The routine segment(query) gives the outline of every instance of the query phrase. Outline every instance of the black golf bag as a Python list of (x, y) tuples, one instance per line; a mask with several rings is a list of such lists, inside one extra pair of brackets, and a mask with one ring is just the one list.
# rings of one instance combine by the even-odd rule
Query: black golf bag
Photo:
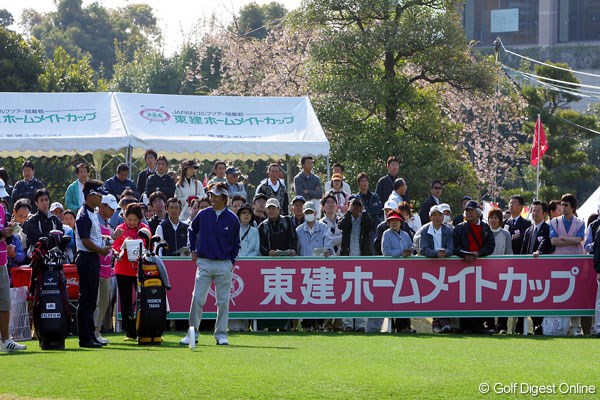
[(63, 237), (61, 231), (52, 231), (50, 238), (41, 238), (37, 244), (32, 259), (32, 284), (30, 290), (33, 294), (33, 320), (35, 331), (42, 350), (61, 350), (65, 348), (65, 339), (68, 335), (71, 318), (71, 312), (63, 266), (67, 259), (65, 249), (71, 237)]
[(162, 341), (162, 335), (166, 327), (167, 319), (167, 307), (166, 290), (170, 288), (166, 275), (166, 271), (163, 272), (164, 268), (161, 268), (162, 260), (147, 249), (144, 253), (141, 243), (138, 261), (137, 313), (136, 320), (136, 327), (138, 335), (138, 344), (143, 345), (160, 345)]

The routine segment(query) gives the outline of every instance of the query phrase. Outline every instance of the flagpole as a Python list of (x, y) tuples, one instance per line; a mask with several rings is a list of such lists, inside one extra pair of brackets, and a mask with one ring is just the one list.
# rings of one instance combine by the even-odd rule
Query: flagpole
[(537, 139), (537, 156), (538, 158), (536, 171), (536, 200), (539, 200), (540, 174), (540, 165), (541, 161), (540, 152), (540, 136), (541, 122), (541, 118), (540, 114), (538, 114), (536, 126), (536, 130), (535, 134)]

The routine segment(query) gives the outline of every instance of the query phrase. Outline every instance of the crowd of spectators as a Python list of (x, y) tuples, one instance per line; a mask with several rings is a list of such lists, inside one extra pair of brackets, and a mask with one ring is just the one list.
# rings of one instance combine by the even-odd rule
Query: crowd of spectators
[[(95, 338), (102, 343), (101, 331), (111, 328), (104, 323), (118, 285), (124, 317), (123, 325), (128, 338), (135, 339), (131, 293), (135, 286), (135, 266), (123, 256), (122, 244), (125, 239), (136, 238), (140, 228), (146, 228), (169, 244), (163, 255), (188, 257), (196, 244), (189, 242), (189, 232), (198, 213), (212, 204), (207, 194), (215, 184), (220, 184), (227, 196), (227, 208), (239, 218), (240, 256), (288, 257), (301, 256), (370, 256), (411, 257), (417, 255), (433, 258), (457, 256), (469, 261), (491, 255), (529, 254), (536, 257), (542, 254), (593, 254), (600, 260), (600, 223), (593, 218), (586, 222), (576, 216), (577, 200), (570, 193), (548, 203), (533, 201), (527, 216), (522, 212), (526, 202), (520, 195), (511, 196), (506, 216), (501, 209), (493, 207), (484, 214), (482, 205), (466, 194), (462, 200), (462, 209), (453, 214), (450, 205), (443, 202), (443, 183), (436, 179), (431, 182), (431, 193), (414, 210), (407, 179), (399, 175), (401, 162), (393, 156), (386, 161), (387, 173), (378, 179), (372, 192), (370, 176), (363, 172), (354, 179), (345, 179), (343, 164), (334, 164), (331, 179), (323, 183), (313, 171), (314, 159), (308, 155), (301, 158), (300, 171), (292, 180), (292, 188), (287, 188), (281, 164), (271, 163), (251, 199), (241, 177), (241, 171), (223, 161), (215, 161), (209, 181), (204, 183), (196, 176), (200, 166), (193, 160), (183, 160), (176, 173), (170, 173), (168, 158), (148, 149), (143, 157), (147, 167), (138, 174), (137, 183), (130, 179), (128, 164), (118, 164), (114, 175), (103, 183), (101, 204), (108, 208), (99, 213), (103, 235), (116, 239), (110, 251), (102, 261), (102, 308), (95, 317)], [(27, 264), (38, 240), (52, 230), (61, 230), (75, 239), (68, 249), (73, 262), (77, 253), (76, 241), (80, 215), (86, 208), (86, 183), (90, 181), (88, 164), (80, 163), (75, 168), (76, 179), (69, 185), (64, 197), (52, 195), (35, 176), (35, 165), (30, 160), (22, 164), (22, 179), (11, 186), (7, 172), (0, 167), (0, 195), (7, 227), (12, 229), (1, 237), (7, 245), (7, 267)], [(489, 318), (433, 319), (432, 330), (437, 333), (462, 332), (507, 334), (509, 330), (507, 318)], [(338, 330), (362, 332), (380, 328), (381, 320), (343, 319), (344, 320), (304, 321), (301, 326), (309, 330)], [(590, 318), (573, 317), (570, 332), (574, 336), (600, 334), (600, 325), (592, 325)], [(414, 332), (410, 319), (394, 319), (392, 328), (400, 332)], [(247, 330), (250, 326), (246, 320), (231, 320), (229, 330)], [(533, 318), (534, 333), (541, 333), (541, 318)], [(279, 329), (298, 328), (297, 322), (285, 322)], [(520, 317), (515, 331), (522, 331), (523, 321)]]

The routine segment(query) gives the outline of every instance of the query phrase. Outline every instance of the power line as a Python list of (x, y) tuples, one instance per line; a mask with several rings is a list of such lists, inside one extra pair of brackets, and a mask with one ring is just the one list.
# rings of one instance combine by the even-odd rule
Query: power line
[(592, 98), (600, 100), (600, 92), (595, 91), (583, 90), (575, 90), (571, 87), (548, 83), (538, 80), (533, 76), (524, 72), (512, 69), (509, 67), (506, 68), (511, 69), (514, 74), (519, 76), (524, 79), (531, 82), (545, 87), (551, 89), (568, 94), (580, 97)]
[(540, 108), (542, 107), (532, 106), (534, 107), (540, 112), (545, 112), (543, 113), (549, 114), (558, 119), (566, 123), (581, 129), (600, 136), (600, 132), (597, 131), (592, 129), (578, 124), (574, 122), (564, 118), (556, 114), (545, 109)]
[(523, 73), (536, 78), (536, 79), (545, 80), (553, 82), (562, 83), (569, 86), (574, 86), (587, 88), (598, 89), (600, 92), (600, 86), (582, 84), (578, 82), (570, 82), (551, 78), (542, 76), (527, 72), (521, 71)]
[[(549, 89), (578, 96), (582, 96), (575, 92), (570, 92), (558, 89), (549, 84), (535, 80), (532, 78), (522, 74), (521, 71), (519, 71), (501, 64), (504, 71), (510, 70), (521, 76), (526, 80), (548, 87)], [(578, 124), (574, 122), (564, 118), (552, 112), (545, 110), (543, 111), (562, 121), (566, 123), (588, 132), (598, 135), (600, 135), (600, 132), (595, 130)], [(508, 72), (507, 75), (515, 85), (520, 86)], [(584, 96), (587, 97), (600, 99), (596, 97), (590, 96)]]
[(547, 89), (566, 94), (579, 97), (600, 100), (600, 93), (594, 92), (591, 94), (586, 94), (587, 91), (573, 91), (572, 88), (565, 87), (540, 81), (520, 71), (505, 66), (501, 64), (508, 76), (512, 75), (508, 72), (512, 72), (513, 75), (516, 75), (523, 80), (531, 83), (537, 86), (541, 86)]
[(579, 74), (594, 77), (600, 78), (600, 75), (578, 71), (550, 64), (542, 62), (520, 54), (511, 51), (506, 48), (503, 43), (499, 36), (496, 40), (501, 46), (506, 53), (511, 54), (534, 63), (569, 72), (576, 74)]
[(574, 96), (593, 99), (600, 100), (600, 92), (595, 92), (582, 90), (578, 91), (573, 91), (572, 88), (562, 86), (544, 82), (538, 80), (526, 73), (505, 66), (501, 64), (504, 67), (511, 70), (514, 74), (519, 76), (523, 79), (532, 83), (546, 88), (554, 91)]
[(591, 133), (593, 133), (597, 135), (600, 135), (600, 132), (593, 130), (593, 129), (582, 126), (571, 121), (554, 114), (555, 113), (550, 113), (550, 114), (564, 122), (565, 122), (576, 127), (587, 131)]
[(241, 36), (247, 36), (255, 32), (264, 28), (265, 29), (269, 28), (273, 26), (279, 22), (283, 20), (287, 17), (287, 14), (282, 17), (274, 20), (261, 26), (261, 27), (256, 28), (248, 32), (243, 33)]

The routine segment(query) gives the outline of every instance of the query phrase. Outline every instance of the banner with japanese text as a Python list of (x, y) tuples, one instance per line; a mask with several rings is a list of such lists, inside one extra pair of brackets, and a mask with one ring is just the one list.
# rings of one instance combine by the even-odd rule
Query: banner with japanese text
[(99, 150), (105, 151), (125, 148), (130, 144), (112, 93), (0, 93), (0, 139), (2, 143), (0, 150), (0, 157), (23, 157), (64, 155), (76, 152), (84, 154)]
[(148, 148), (160, 149), (160, 153), (179, 158), (192, 154), (199, 159), (229, 158), (243, 155), (243, 159), (265, 155), (263, 158), (276, 158), (280, 156), (312, 154), (313, 156), (329, 154), (329, 144), (308, 97), (274, 97), (218, 96), (192, 96), (122, 93), (114, 93), (115, 97), (121, 111), (124, 125), (131, 136), (131, 145), (134, 150), (134, 155), (141, 154)]
[[(591, 256), (543, 256), (539, 258), (529, 256), (480, 258), (471, 264), (455, 257), (447, 259), (369, 257), (359, 258), (342, 257), (332, 258), (255, 258), (241, 259), (236, 262), (230, 298), (230, 318), (319, 318), (352, 316), (357, 317), (520, 316), (593, 315), (597, 286), (596, 274)], [(194, 284), (196, 267), (189, 259), (165, 258), (172, 289), (168, 294), (171, 319), (187, 318)], [(204, 310), (206, 318), (215, 318), (216, 309), (215, 291), (211, 288)]]

